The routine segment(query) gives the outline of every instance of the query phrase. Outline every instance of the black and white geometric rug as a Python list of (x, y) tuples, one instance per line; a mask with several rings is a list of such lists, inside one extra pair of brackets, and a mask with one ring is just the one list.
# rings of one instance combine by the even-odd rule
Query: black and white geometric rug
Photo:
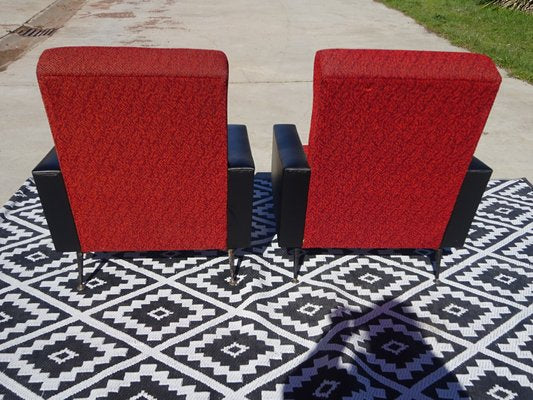
[(533, 399), (533, 190), (526, 180), (491, 181), (480, 206), (466, 246), (445, 254), (440, 282), (435, 284), (427, 250), (409, 254), (386, 251), (326, 250), (306, 255), (298, 284), (292, 284), (291, 261), (277, 245), (274, 230), (270, 181), (255, 179), (253, 248), (237, 253), (241, 260), (238, 287), (229, 287), (227, 256), (220, 252), (173, 252), (146, 254), (100, 255), (88, 259), (86, 273), (96, 270), (83, 293), (75, 291), (77, 275), (74, 254), (54, 252), (34, 185), (30, 179), (0, 211), (0, 399), (218, 399), (239, 400), (294, 399), (301, 400), (390, 399)]

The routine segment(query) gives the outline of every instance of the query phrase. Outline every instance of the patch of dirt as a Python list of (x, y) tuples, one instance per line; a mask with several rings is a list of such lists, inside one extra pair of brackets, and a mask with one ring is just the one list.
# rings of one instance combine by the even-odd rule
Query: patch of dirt
[(121, 3), (123, 1), (119, 0), (101, 0), (94, 4), (90, 7), (101, 9), (103, 10), (107, 10), (110, 8), (115, 4)]
[(132, 32), (138, 33), (142, 32), (146, 30), (166, 30), (170, 28), (184, 30), (184, 28), (180, 27), (181, 24), (170, 17), (164, 16), (157, 17), (150, 17), (145, 21), (133, 25), (127, 28)]
[(87, 0), (57, 0), (24, 24), (31, 26), (48, 27), (61, 28), (73, 15), (77, 13), (86, 1)]
[(113, 18), (117, 19), (126, 18), (134, 18), (135, 14), (132, 12), (109, 12), (107, 13), (100, 13), (92, 14), (95, 16), (99, 18)]
[(133, 45), (139, 45), (143, 47), (152, 47), (155, 45), (153, 41), (146, 38), (137, 38), (135, 39), (127, 40), (119, 42), (122, 44), (128, 46)]
[(5, 71), (7, 68), (8, 64), (9, 64), (13, 61), (19, 58), (25, 50), (24, 48), (17, 48), (13, 49), (6, 49), (0, 50), (0, 72)]

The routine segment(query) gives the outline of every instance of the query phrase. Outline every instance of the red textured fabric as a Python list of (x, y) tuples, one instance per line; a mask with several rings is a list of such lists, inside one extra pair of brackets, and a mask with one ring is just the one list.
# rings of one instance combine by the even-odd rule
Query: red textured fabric
[(312, 169), (303, 247), (362, 248), (439, 248), (462, 182), (496, 95), (501, 79), (492, 61), (486, 56), (468, 53), (337, 49), (318, 51), (315, 60), (314, 95), (309, 145), (309, 162)]
[(309, 149), (308, 145), (304, 145), (302, 146), (303, 148), (304, 153), (308, 159), (309, 155)]
[(226, 57), (222, 52), (209, 50), (83, 47), (47, 49), (39, 60), (37, 75), (83, 251), (131, 251), (185, 249), (226, 249), (227, 219), (227, 98), (228, 66)]

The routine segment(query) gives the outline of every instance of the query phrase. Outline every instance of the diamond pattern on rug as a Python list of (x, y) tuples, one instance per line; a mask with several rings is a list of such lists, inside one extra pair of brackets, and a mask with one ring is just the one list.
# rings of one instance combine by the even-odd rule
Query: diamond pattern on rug
[(398, 396), (399, 392), (380, 383), (371, 377), (361, 368), (354, 364), (352, 360), (341, 354), (320, 352), (301, 364), (287, 376), (283, 382), (265, 387), (249, 396), (253, 400), (281, 399), (288, 400), (315, 399), (392, 399)]
[(252, 220), (251, 247), (249, 250), (257, 254), (262, 254), (269, 247), (276, 232), (276, 228), (273, 205), (273, 201), (270, 182), (263, 180), (256, 179), (254, 182), (253, 209)]
[(252, 308), (258, 312), (274, 324), (304, 337), (310, 337), (321, 335), (337, 322), (343, 319), (352, 319), (364, 314), (363, 310), (368, 311), (367, 307), (355, 304), (337, 294), (313, 287), (300, 284), (293, 289), (274, 299), (270, 298), (256, 302)]
[(446, 376), (438, 382), (423, 392), (431, 398), (436, 398), (445, 400), (466, 399), (509, 400), (533, 399), (533, 375), (532, 375), (499, 361), (480, 356), (479, 358), (471, 359), (464, 365), (454, 372), (455, 380), (450, 383), (450, 376)]
[(6, 282), (5, 282), (1, 279), (1, 275), (0, 278), (0, 292), (4, 291), (2, 290), (8, 288), (10, 285)]
[[(353, 253), (348, 249), (332, 249), (326, 254), (311, 249), (306, 251), (300, 262), (299, 276), (302, 276), (334, 261), (344, 255)], [(284, 270), (287, 276), (293, 276), (293, 254), (286, 249), (279, 247), (275, 241), (268, 248), (263, 251), (262, 258), (267, 261), (266, 265), (272, 265)]]
[(237, 278), (238, 284), (234, 286), (229, 285), (230, 275), (230, 270), (227, 257), (223, 257), (220, 261), (207, 266), (195, 274), (187, 276), (184, 281), (186, 285), (200, 292), (224, 302), (237, 305), (255, 293), (258, 289), (273, 288), (290, 280), (289, 278), (274, 272), (266, 268), (261, 264), (251, 258), (243, 256), (238, 264), (238, 273)]
[(38, 202), (35, 206), (25, 208), (15, 214), (20, 218), (25, 220), (29, 222), (42, 228), (49, 228), (42, 208)]
[(61, 253), (55, 251), (51, 238), (47, 237), (40, 240), (28, 243), (19, 247), (12, 248), (0, 253), (0, 265), (1, 271), (21, 280), (27, 280), (53, 270), (60, 269), (73, 265), (75, 262), (75, 253)]
[(265, 373), (279, 366), (293, 358), (297, 354), (307, 349), (297, 343), (281, 337), (253, 321), (242, 318), (226, 321), (218, 326), (211, 328), (187, 341), (164, 351), (173, 355), (182, 363), (194, 366), (207, 375), (224, 384), (237, 388), (238, 386), (256, 379)]
[[(276, 232), (275, 224), (267, 224), (263, 222), (259, 222), (252, 218), (251, 250), (255, 253), (262, 254), (267, 247), (272, 243), (272, 239)], [(268, 214), (269, 217), (272, 214)]]
[(164, 252), (123, 253), (124, 259), (133, 264), (138, 266), (165, 276), (171, 276), (197, 266), (211, 258), (222, 254), (221, 252), (213, 251), (168, 251)]
[(61, 320), (67, 317), (67, 314), (31, 295), (16, 291), (11, 291), (0, 296), (0, 343), (5, 342), (44, 327)]
[(512, 241), (508, 244), (502, 247), (495, 251), (495, 254), (500, 254), (509, 258), (517, 260), (522, 262), (530, 266), (533, 266), (533, 237), (526, 235), (519, 237)]
[(184, 293), (180, 293), (169, 287), (163, 287), (140, 295), (103, 311), (96, 315), (97, 319), (102, 319), (116, 328), (127, 333), (141, 341), (152, 344), (156, 344), (185, 332), (221, 314), (221, 310), (211, 304), (206, 303)]
[(533, 200), (533, 192), (529, 183), (524, 180), (514, 181), (512, 184), (494, 192), (493, 191), (493, 195), (498, 195), (508, 199), (516, 200), (521, 201), (525, 203), (531, 204)]
[(331, 283), (344, 290), (375, 303), (382, 302), (387, 299), (390, 299), (416, 285), (422, 281), (422, 278), (416, 274), (405, 271), (393, 265), (388, 265), (384, 262), (364, 257), (357, 257), (350, 261), (327, 271), (320, 276), (320, 280)]
[[(401, 268), (408, 269), (417, 273), (421, 273), (425, 272), (434, 275), (434, 269), (432, 262), (434, 254), (434, 250), (422, 249), (418, 249), (413, 252), (407, 252), (399, 250), (386, 250), (381, 249), (376, 251), (376, 255), (379, 255), (383, 259), (387, 261), (391, 266), (396, 265)], [(442, 268), (441, 272), (447, 268), (447, 260), (448, 254), (445, 250), (443, 253), (443, 258), (441, 268)], [(395, 260), (396, 264), (391, 263)]]
[(5, 215), (10, 215), (28, 207), (33, 205), (40, 204), (39, 199), (37, 195), (37, 190), (34, 183), (32, 177), (24, 182), (22, 186), (18, 189), (4, 206), (0, 210), (0, 216)]
[(462, 273), (454, 275), (451, 279), (461, 283), (469, 282), (470, 285), (487, 293), (500, 297), (507, 298), (515, 302), (530, 304), (533, 297), (533, 269), (526, 268), (510, 264), (504, 261), (497, 259), (487, 257), (473, 263), (467, 267), (463, 269)]
[(510, 318), (518, 310), (513, 307), (495, 303), (487, 299), (447, 286), (439, 285), (427, 289), (397, 308), (401, 309), (408, 317), (436, 326), (446, 332), (453, 333), (459, 337), (469, 340), (478, 340), (486, 331)]
[(119, 266), (110, 261), (97, 262), (98, 272), (86, 282), (86, 290), (79, 292), (76, 288), (78, 276), (77, 270), (75, 266), (67, 269), (62, 273), (32, 285), (42, 291), (55, 298), (76, 308), (85, 309), (96, 306), (121, 296), (132, 291), (149, 285), (154, 280)]
[(17, 243), (25, 239), (29, 239), (34, 238), (38, 236), (42, 236), (42, 234), (25, 227), (19, 225), (11, 221), (7, 220), (1, 220), (0, 229), (0, 251), (9, 246)]
[(120, 400), (124, 399), (137, 400), (169, 399), (184, 400), (200, 400), (221, 399), (222, 396), (212, 397), (210, 391), (205, 385), (162, 364), (153, 359), (147, 359), (140, 363), (127, 368), (108, 377), (106, 381), (98, 383), (92, 387), (74, 396), (75, 400), (94, 400), (99, 399)]
[(466, 261), (472, 257), (476, 256), (481, 249), (469, 248), (465, 248), (455, 249), (444, 249), (443, 254), (442, 260), (441, 271), (445, 271), (449, 267), (454, 267)]
[(441, 281), (433, 281), (432, 250), (342, 249), (307, 250), (302, 258), (299, 284), (293, 283), (292, 255), (277, 245), (270, 181), (255, 179), (251, 248), (237, 250), (239, 285), (229, 286), (229, 265), (225, 251), (181, 251), (90, 254), (86, 259), (87, 290), (78, 293), (75, 254), (55, 252), (33, 182), (30, 178), (0, 211), (0, 400), (25, 398), (86, 399), (232, 399), (254, 400), (299, 399), (528, 399), (533, 398), (532, 254), (533, 232), (533, 190), (525, 180), (490, 181), (464, 248), (444, 250)]
[(493, 350), (498, 353), (527, 365), (533, 369), (533, 320), (529, 319), (523, 321), (508, 332), (507, 332), (491, 345), (489, 349)]
[(75, 382), (79, 382), (112, 365), (116, 362), (122, 361), (134, 355), (135, 351), (121, 343), (111, 340), (104, 334), (81, 325), (71, 325), (22, 344), (15, 348), (8, 349), (0, 359), (0, 367), (9, 378), (19, 381), (26, 387), (38, 393), (42, 393), (48, 396), (65, 389)]
[(427, 331), (392, 318), (378, 318), (358, 328), (349, 328), (339, 333), (340, 344), (345, 346), (360, 356), (368, 367), (377, 373), (408, 387), (424, 376), (436, 370), (444, 365), (452, 355), (460, 351), (460, 346), (452, 343)]
[(477, 221), (473, 221), (469, 231), (468, 237), (465, 244), (478, 248), (487, 248), (508, 236), (515, 231), (514, 229), (495, 225), (491, 225)]
[(533, 210), (528, 206), (504, 199), (492, 197), (489, 196), (482, 201), (477, 210), (477, 216), (512, 225), (518, 227), (524, 227), (533, 221)]

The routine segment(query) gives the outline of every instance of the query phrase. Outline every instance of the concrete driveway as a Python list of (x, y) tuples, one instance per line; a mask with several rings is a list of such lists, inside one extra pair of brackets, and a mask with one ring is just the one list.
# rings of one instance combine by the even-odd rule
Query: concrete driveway
[[(371, 0), (285, 0), (269, 1), (251, 0), (207, 1), (185, 0), (87, 0), (76, 14), (50, 38), (42, 41), (0, 73), (0, 204), (5, 202), (29, 175), (32, 168), (53, 145), (35, 77), (37, 59), (43, 50), (50, 47), (80, 45), (101, 45), (198, 48), (219, 49), (226, 53), (230, 61), (229, 122), (247, 124), (258, 171), (269, 171), (270, 165), (272, 124), (277, 123), (296, 123), (303, 140), (307, 141), (311, 113), (313, 57), (316, 50), (326, 48), (375, 48), (462, 51), (445, 40), (427, 31), (408, 17)], [(494, 178), (533, 177), (533, 86), (507, 76), (501, 71), (505, 78), (477, 150), (476, 155), (494, 168)], [(10, 19), (16, 23), (0, 20), (0, 26), (9, 28), (27, 20), (12, 7)], [(43, 1), (29, 1), (26, 13), (31, 17), (30, 5), (42, 8)], [(8, 2), (0, 0), (0, 16)]]

